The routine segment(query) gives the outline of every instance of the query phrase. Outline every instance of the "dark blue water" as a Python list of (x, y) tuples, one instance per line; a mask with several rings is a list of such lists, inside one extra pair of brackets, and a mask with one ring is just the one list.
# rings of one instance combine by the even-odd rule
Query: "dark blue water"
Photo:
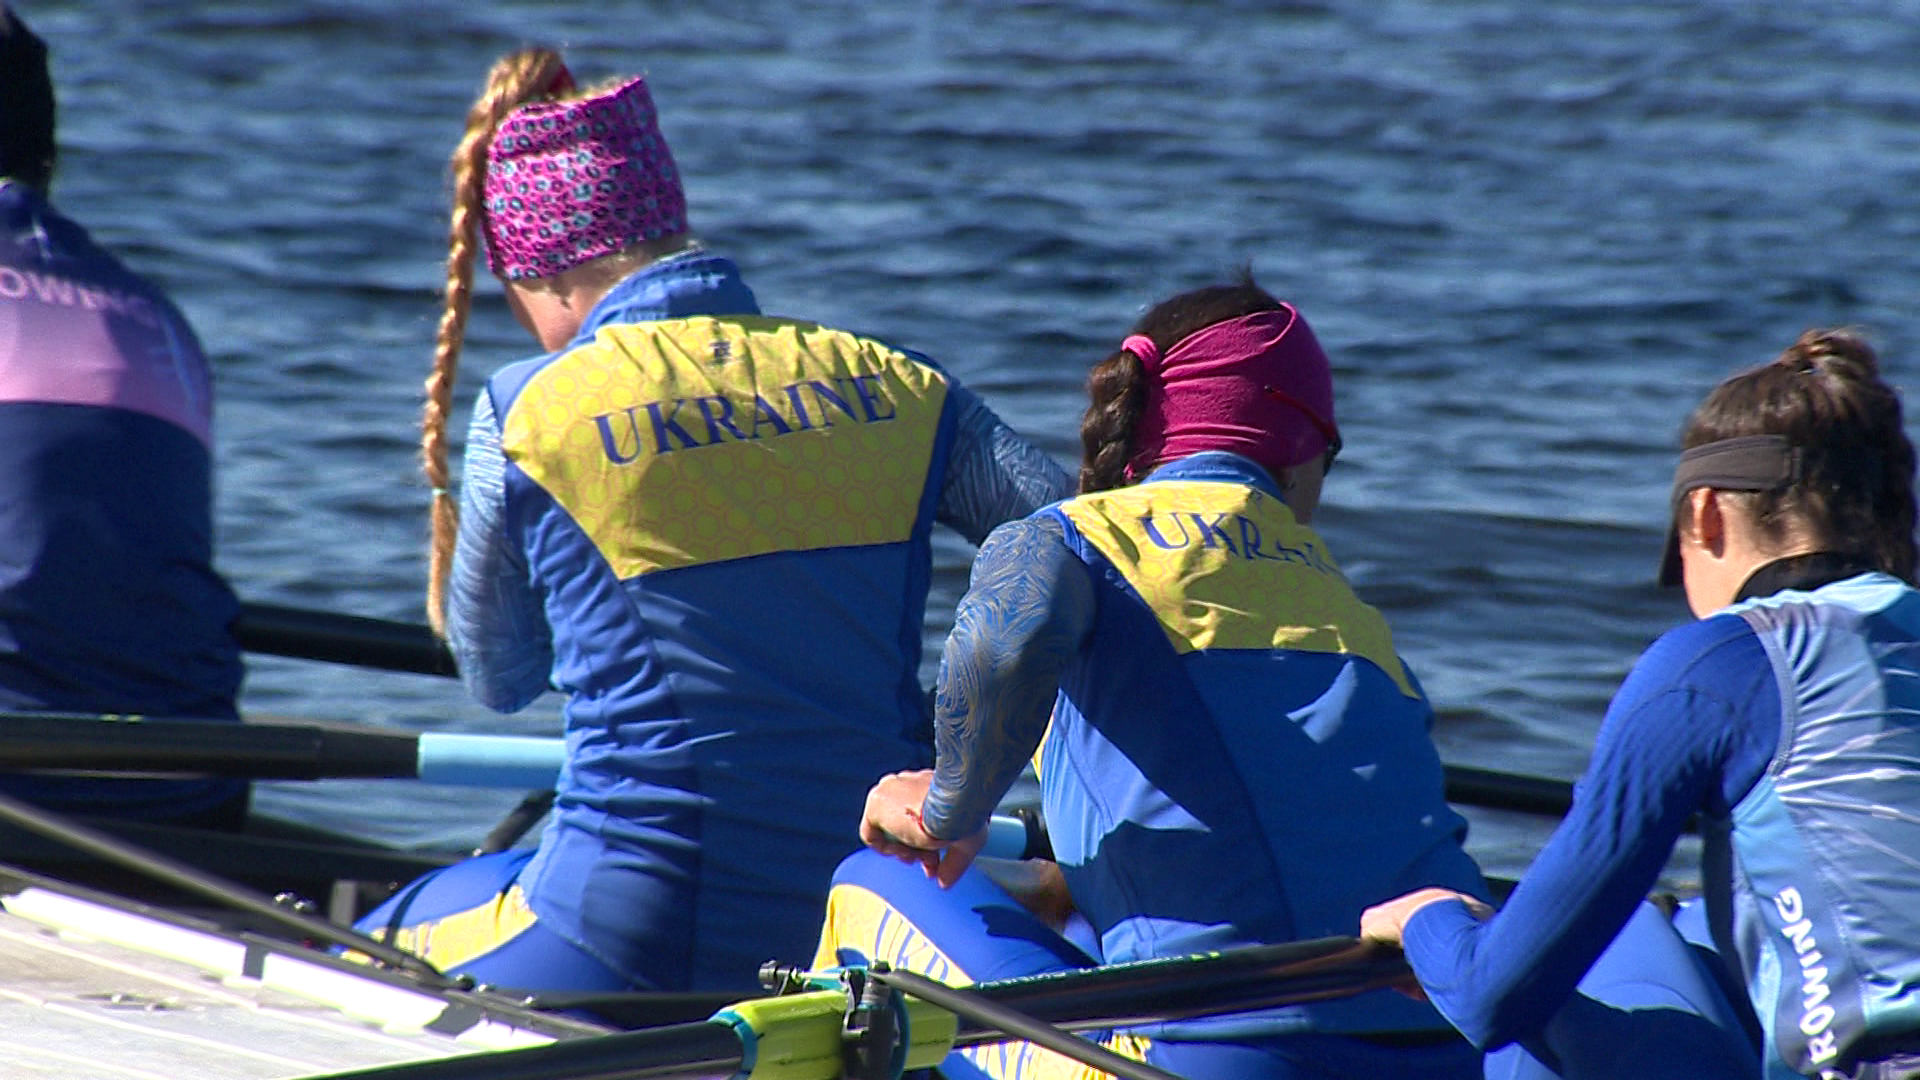
[[(56, 201), (173, 291), (208, 343), (219, 383), (220, 562), (246, 598), (417, 620), (428, 503), (413, 444), (445, 253), (445, 159), (489, 62), (524, 41), (563, 43), (581, 76), (648, 73), (705, 239), (740, 260), (768, 310), (862, 329), (934, 353), (1063, 461), (1073, 455), (1082, 377), (1148, 303), (1251, 264), (1265, 285), (1300, 304), (1335, 359), (1346, 450), (1328, 488), (1323, 531), (1446, 714), (1437, 733), (1450, 760), (1571, 778), (1581, 769), (1607, 699), (1639, 651), (1686, 611), (1652, 584), (1674, 441), (1683, 414), (1723, 373), (1768, 359), (1809, 325), (1858, 323), (1882, 349), (1896, 382), (1920, 373), (1920, 12), (1912, 0), (1833, 0), (1808, 4), (1560, 2), (1183, 3), (1179, 2), (671, 4), (435, 1), (163, 3), (27, 0), (17, 6), (53, 46), (65, 128)], [(407, 726), (550, 732), (557, 702), (498, 718), (443, 681), (261, 659), (247, 683), (251, 709)], [(470, 843), (518, 794), (369, 783), (273, 787), (262, 801), (286, 813), (407, 843)], [(488, 281), (469, 338), (462, 411), (485, 373), (532, 350)], [(1495, 871), (1517, 872), (1545, 832), (1541, 822), (1476, 813), (1474, 849)], [(942, 632), (969, 556), (951, 537), (941, 543), (929, 642)]]

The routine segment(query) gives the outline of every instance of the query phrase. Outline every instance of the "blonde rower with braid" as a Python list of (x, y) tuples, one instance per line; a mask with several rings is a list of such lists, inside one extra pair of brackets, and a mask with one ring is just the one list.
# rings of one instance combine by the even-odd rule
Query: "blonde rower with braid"
[[(422, 428), (434, 526), (429, 616), (447, 634), (470, 692), (493, 709), (517, 711), (550, 687), (566, 692), (567, 769), (538, 851), (474, 858), (406, 888), (362, 924), (448, 969), (519, 990), (751, 989), (763, 960), (808, 958), (834, 865), (853, 848), (865, 791), (882, 775), (932, 760), (918, 669), (933, 523), (946, 524), (972, 540), (1067, 493), (1069, 478), (927, 357), (871, 338), (797, 319), (764, 316), (736, 266), (691, 238), (680, 180), (643, 79), (580, 91), (555, 51), (529, 48), (496, 63), (456, 153), (447, 300)], [(474, 408), (456, 514), (445, 435), (480, 239), (516, 317), (546, 352), (493, 374)]]

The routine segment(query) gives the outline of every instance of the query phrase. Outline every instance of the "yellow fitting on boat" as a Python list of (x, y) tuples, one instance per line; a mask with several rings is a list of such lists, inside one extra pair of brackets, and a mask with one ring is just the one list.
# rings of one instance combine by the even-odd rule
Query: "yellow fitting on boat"
[[(841, 988), (742, 1001), (715, 1014), (710, 1020), (730, 1026), (741, 1040), (743, 1065), (739, 1080), (839, 1080), (843, 1072), (843, 1033), (848, 995)], [(936, 1067), (951, 1051), (959, 1026), (953, 1013), (907, 996), (901, 1036), (907, 1047), (905, 1070)]]

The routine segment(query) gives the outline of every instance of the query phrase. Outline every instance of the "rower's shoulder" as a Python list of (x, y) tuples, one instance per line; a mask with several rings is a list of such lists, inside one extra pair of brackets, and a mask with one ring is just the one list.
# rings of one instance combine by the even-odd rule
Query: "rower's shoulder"
[(1751, 624), (1736, 613), (1722, 612), (1672, 628), (1651, 644), (1635, 666), (1632, 678), (1640, 683), (1675, 684), (1703, 681), (1720, 682), (1725, 675), (1746, 675), (1758, 671), (1770, 671), (1763, 645)]

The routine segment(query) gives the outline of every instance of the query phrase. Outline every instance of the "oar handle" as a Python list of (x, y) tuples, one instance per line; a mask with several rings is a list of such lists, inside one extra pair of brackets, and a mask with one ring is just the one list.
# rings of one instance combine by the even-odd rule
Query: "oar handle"
[(987, 842), (980, 854), (991, 857), (1013, 860), (1042, 858), (1051, 859), (1053, 855), (1050, 840), (1038, 810), (1032, 807), (1017, 807), (1006, 813), (994, 815), (989, 821)]
[(416, 779), (429, 783), (496, 788), (552, 788), (565, 760), (565, 741), (555, 737), (493, 735), (428, 731), (417, 736)]

